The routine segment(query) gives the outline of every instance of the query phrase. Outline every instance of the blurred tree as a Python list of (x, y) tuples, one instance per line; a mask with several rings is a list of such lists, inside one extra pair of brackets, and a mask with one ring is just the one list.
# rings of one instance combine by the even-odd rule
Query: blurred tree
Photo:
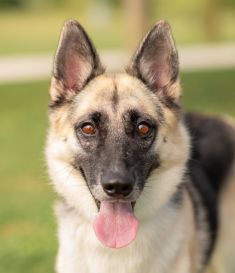
[(92, 1), (90, 0), (85, 0), (87, 1), (81, 0), (54, 0), (58, 2), (59, 2), (60, 6), (62, 6), (69, 9), (70, 8), (77, 8), (82, 9), (86, 6)]
[(126, 16), (126, 30), (125, 28), (127, 38), (128, 46), (130, 50), (133, 50), (136, 46), (148, 27), (149, 27), (149, 22), (151, 17), (150, 14), (150, 8), (151, 0), (122, 0), (123, 5), (125, 13), (126, 13), (125, 18)]
[(86, 2), (82, 0), (0, 0), (0, 7), (3, 8), (9, 8), (28, 9), (38, 9), (42, 8), (46, 9), (51, 7), (55, 8), (64, 7), (68, 8), (79, 7), (79, 8), (82, 7), (87, 4), (88, 0)]
[(121, 5), (121, 0), (109, 0), (108, 3), (109, 1), (111, 5), (112, 4), (113, 6), (117, 6), (116, 7)]
[(222, 6), (223, 6), (227, 8), (231, 8), (235, 9), (235, 1), (233, 0), (220, 0), (221, 7)]
[(220, 12), (220, 5), (221, 1), (217, 0), (206, 0), (203, 14), (203, 19), (202, 17), (203, 22), (205, 37), (206, 40), (209, 41), (214, 41), (218, 39), (220, 35), (220, 22), (219, 18)]
[(17, 8), (22, 7), (23, 9), (24, 5), (24, 0), (0, 0), (0, 7), (3, 8)]

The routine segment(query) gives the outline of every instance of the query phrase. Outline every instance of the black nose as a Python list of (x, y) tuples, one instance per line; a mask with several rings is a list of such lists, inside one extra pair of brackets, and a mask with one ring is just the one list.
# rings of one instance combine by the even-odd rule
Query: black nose
[(123, 177), (119, 175), (113, 174), (109, 174), (104, 176), (103, 175), (101, 182), (103, 189), (105, 192), (107, 194), (112, 197), (123, 197), (127, 196), (132, 192), (133, 188), (133, 184), (131, 180), (126, 177)]

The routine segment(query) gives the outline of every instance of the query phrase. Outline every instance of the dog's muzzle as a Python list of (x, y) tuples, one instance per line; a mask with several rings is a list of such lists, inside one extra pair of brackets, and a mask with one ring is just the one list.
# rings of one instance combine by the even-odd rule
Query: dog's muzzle
[(101, 176), (101, 184), (104, 191), (107, 195), (109, 197), (108, 201), (100, 201), (100, 209), (98, 214), (93, 224), (94, 230), (97, 237), (105, 246), (113, 248), (120, 248), (129, 245), (135, 238), (137, 234), (138, 226), (138, 221), (134, 215), (132, 202), (129, 200), (128, 196), (130, 196), (133, 191), (134, 185), (134, 181), (132, 177), (127, 173), (111, 171), (108, 171)]

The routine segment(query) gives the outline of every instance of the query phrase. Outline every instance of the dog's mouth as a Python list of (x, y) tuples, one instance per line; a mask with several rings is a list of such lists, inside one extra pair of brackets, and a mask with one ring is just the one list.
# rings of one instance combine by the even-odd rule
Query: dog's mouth
[(126, 246), (130, 244), (135, 238), (137, 234), (138, 228), (138, 221), (134, 214), (133, 207), (134, 209), (134, 202), (125, 202), (117, 200), (118, 201), (99, 201), (99, 211), (93, 223), (93, 227), (96, 235), (100, 242), (106, 246), (112, 248), (121, 248)]
[[(91, 194), (95, 201), (98, 209), (98, 213), (93, 223), (94, 232), (101, 243), (107, 247), (112, 248), (121, 248), (129, 245), (136, 237), (138, 229), (138, 221), (134, 214), (135, 201), (130, 200), (118, 199), (100, 200), (96, 198), (95, 194), (93, 194), (88, 184), (87, 184)], [(80, 166), (79, 169), (83, 176), (86, 182), (86, 178), (84, 170)]]

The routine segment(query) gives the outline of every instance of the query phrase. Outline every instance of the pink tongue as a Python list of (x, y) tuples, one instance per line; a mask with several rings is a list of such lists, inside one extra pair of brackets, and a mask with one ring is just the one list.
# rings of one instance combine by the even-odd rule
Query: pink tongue
[(137, 233), (138, 227), (138, 221), (134, 215), (133, 212), (131, 203), (114, 202), (114, 203), (103, 201), (101, 203), (100, 210), (97, 216), (94, 221), (93, 226), (95, 233), (98, 238), (105, 246), (113, 248), (119, 248), (124, 247), (131, 243), (135, 238)]

